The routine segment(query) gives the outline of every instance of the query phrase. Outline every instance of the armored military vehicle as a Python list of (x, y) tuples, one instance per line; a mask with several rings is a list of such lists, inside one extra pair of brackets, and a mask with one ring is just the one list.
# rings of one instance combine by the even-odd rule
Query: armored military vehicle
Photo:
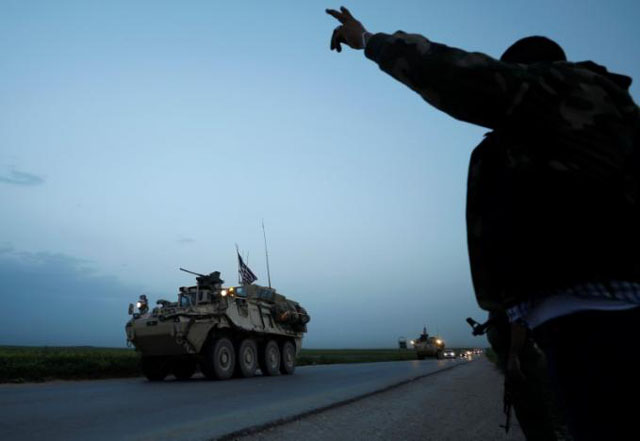
[(436, 357), (439, 359), (443, 358), (443, 352), (445, 347), (445, 343), (440, 337), (434, 336), (429, 336), (425, 327), (424, 326), (423, 331), (417, 339), (412, 341), (418, 359), (422, 360), (426, 357)]
[(128, 345), (133, 345), (141, 354), (142, 372), (151, 381), (162, 381), (169, 373), (182, 380), (190, 378), (198, 367), (207, 378), (223, 380), (234, 375), (251, 378), (259, 367), (263, 375), (294, 374), (296, 356), (300, 350), (303, 336), (310, 318), (305, 309), (272, 288), (246, 283), (236, 286), (224, 287), (218, 271), (205, 275), (183, 270), (196, 275), (197, 285), (179, 288), (178, 301), (158, 300), (156, 308), (150, 309), (146, 296), (142, 295), (136, 305), (129, 304), (129, 312), (132, 317), (125, 326)]

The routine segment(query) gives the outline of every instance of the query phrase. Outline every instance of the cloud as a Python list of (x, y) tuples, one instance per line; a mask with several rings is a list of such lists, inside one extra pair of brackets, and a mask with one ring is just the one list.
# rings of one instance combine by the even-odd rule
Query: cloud
[(11, 169), (5, 174), (0, 176), (0, 183), (23, 186), (33, 186), (40, 185), (44, 183), (44, 178), (33, 174)]
[(63, 254), (40, 252), (36, 253), (16, 251), (7, 246), (1, 246), (0, 251), (0, 299), (4, 305), (0, 312), (0, 344), (25, 345), (70, 345), (123, 346), (125, 342), (124, 326), (128, 318), (127, 305), (136, 298), (141, 291), (140, 287), (128, 286), (115, 277), (98, 274), (90, 261)]
[(186, 237), (183, 237), (178, 239), (178, 243), (183, 244), (190, 244), (195, 242), (195, 239), (190, 238)]

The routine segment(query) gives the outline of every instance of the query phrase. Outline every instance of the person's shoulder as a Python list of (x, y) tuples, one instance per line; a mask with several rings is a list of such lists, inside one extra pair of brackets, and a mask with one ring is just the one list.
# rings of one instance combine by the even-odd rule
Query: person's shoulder
[(609, 93), (624, 95), (628, 95), (628, 90), (632, 82), (631, 78), (625, 75), (610, 72), (607, 68), (592, 61), (571, 62), (565, 61), (555, 61), (557, 62), (542, 63), (531, 65), (530, 69), (545, 78), (552, 78), (558, 81), (566, 83), (569, 86), (577, 86), (592, 85), (604, 89)]
[(628, 90), (632, 80), (627, 76), (610, 72), (606, 68), (591, 61), (574, 62), (558, 61), (554, 62), (533, 64), (528, 67), (534, 78), (534, 83), (539, 94), (544, 94), (551, 98), (550, 103), (561, 106), (564, 112), (580, 114), (587, 112), (591, 114), (610, 114), (623, 115), (637, 112), (637, 108)]

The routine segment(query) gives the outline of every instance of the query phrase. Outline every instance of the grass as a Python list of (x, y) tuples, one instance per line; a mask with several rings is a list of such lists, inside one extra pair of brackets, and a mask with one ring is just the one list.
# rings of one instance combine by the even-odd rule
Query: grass
[[(42, 382), (57, 379), (63, 380), (112, 378), (140, 376), (139, 354), (132, 349), (101, 348), (91, 347), (44, 347), (0, 346), (0, 383)], [(417, 359), (414, 350), (386, 349), (302, 349), (297, 359), (297, 366), (324, 364), (355, 363), (410, 360)]]
[(0, 383), (12, 382), (43, 381), (58, 379), (91, 379), (135, 376), (140, 375), (138, 354), (131, 349), (120, 349), (85, 347), (38, 347), (0, 346)]

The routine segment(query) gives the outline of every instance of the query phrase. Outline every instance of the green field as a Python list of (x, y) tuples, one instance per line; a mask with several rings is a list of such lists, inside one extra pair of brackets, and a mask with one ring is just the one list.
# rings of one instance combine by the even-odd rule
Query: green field
[(139, 366), (139, 355), (130, 349), (120, 349), (85, 347), (34, 347), (0, 346), (0, 383), (12, 382), (43, 381), (55, 379), (88, 379), (135, 376), (140, 375)]
[[(120, 349), (85, 347), (34, 347), (0, 346), (0, 383), (43, 381), (55, 379), (88, 379), (137, 376), (141, 375), (139, 367), (139, 354), (131, 349)], [(411, 350), (384, 349), (366, 350), (324, 350), (302, 349), (297, 361), (298, 365), (349, 363), (403, 360), (415, 359), (415, 353)]]
[[(93, 347), (40, 347), (0, 346), (0, 383), (38, 382), (59, 379), (90, 379), (140, 376), (139, 355), (132, 349), (99, 348)], [(298, 356), (297, 362), (298, 366), (321, 364), (353, 363), (408, 360), (416, 359), (415, 352), (411, 350), (387, 349), (303, 349)]]

